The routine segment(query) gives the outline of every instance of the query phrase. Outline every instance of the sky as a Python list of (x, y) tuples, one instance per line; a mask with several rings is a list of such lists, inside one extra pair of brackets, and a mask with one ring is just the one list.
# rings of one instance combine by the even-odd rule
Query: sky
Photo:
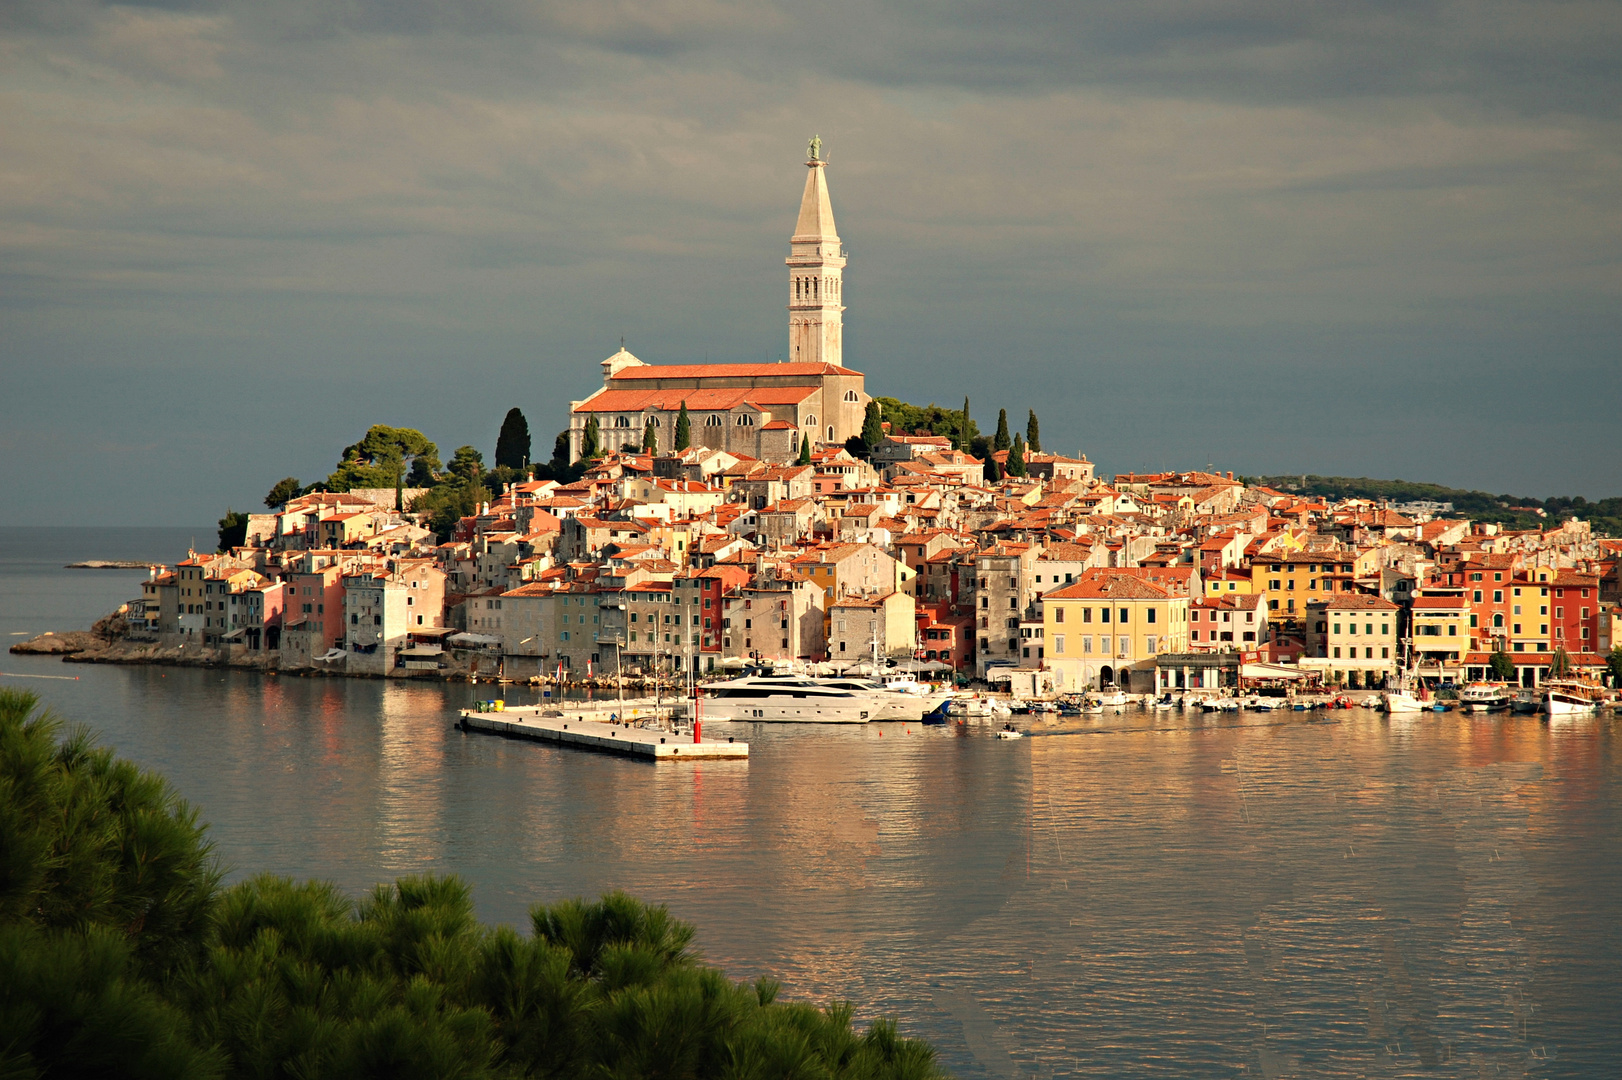
[(787, 348), (787, 249), (803, 182), (807, 139), (821, 135), (838, 227), (847, 249), (845, 363), (866, 373), (869, 393), (957, 407), (966, 394), (982, 428), (1037, 410), (1046, 449), (1086, 454), (1105, 472), (1183, 467), (1404, 478), (1529, 495), (1622, 495), (1622, 304), (1622, 4), (1588, 2), (1332, 3), (1309, 0), (1078, 2), (623, 0), (276, 0), (114, 4), (75, 0), (6, 0), (0, 10), (0, 444), (10, 466), (0, 487), (0, 522), (61, 525), (202, 523), (259, 504), (280, 477), (318, 480), (373, 422), (420, 428), (442, 448), (492, 448), (507, 409), (525, 411), (541, 458), (620, 341), (649, 363), (777, 360)]

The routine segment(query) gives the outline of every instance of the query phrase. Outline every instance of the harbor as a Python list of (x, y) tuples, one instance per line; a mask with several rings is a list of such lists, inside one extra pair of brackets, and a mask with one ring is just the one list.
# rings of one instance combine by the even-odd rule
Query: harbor
[(631, 701), (608, 704), (582, 703), (576, 708), (550, 705), (507, 707), (503, 700), (476, 702), (473, 708), (458, 711), (458, 725), (462, 730), (551, 743), (586, 750), (618, 754), (656, 762), (748, 759), (750, 745), (731, 736), (704, 741), (701, 721), (683, 729), (678, 720), (686, 707), (681, 703), (661, 705), (652, 701)]

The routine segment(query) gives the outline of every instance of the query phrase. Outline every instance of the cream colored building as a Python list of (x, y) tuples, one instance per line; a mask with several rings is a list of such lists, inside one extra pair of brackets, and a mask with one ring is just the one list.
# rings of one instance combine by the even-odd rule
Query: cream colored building
[(1055, 689), (1067, 692), (1113, 684), (1132, 692), (1149, 692), (1155, 687), (1155, 658), (1163, 653), (1187, 652), (1189, 597), (1135, 575), (1098, 569), (1089, 571), (1073, 584), (1046, 593), (1042, 599), (1045, 664), (1057, 674)]
[(1309, 608), (1307, 622), (1307, 646), (1312, 655), (1322, 660), (1326, 678), (1353, 687), (1369, 688), (1377, 685), (1397, 668), (1399, 661), (1398, 638), (1400, 608), (1394, 603), (1372, 595), (1347, 593), (1328, 600), (1314, 602)]

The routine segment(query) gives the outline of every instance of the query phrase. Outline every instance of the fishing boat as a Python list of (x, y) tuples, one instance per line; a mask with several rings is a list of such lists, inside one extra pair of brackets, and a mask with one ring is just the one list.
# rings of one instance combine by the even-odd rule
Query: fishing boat
[(1510, 702), (1509, 690), (1506, 684), (1494, 682), (1472, 682), (1460, 689), (1458, 697), (1461, 709), (1473, 713), (1483, 713), (1508, 709)]
[(1515, 695), (1510, 702), (1511, 712), (1518, 714), (1534, 714), (1540, 712), (1543, 707), (1542, 693), (1534, 688), (1521, 688)]
[(1092, 699), (1099, 704), (1108, 707), (1120, 708), (1127, 706), (1127, 696), (1124, 691), (1113, 685), (1107, 684)]
[(1544, 683), (1545, 703), (1550, 717), (1592, 716), (1597, 714), (1605, 690), (1599, 686), (1573, 679), (1558, 679)]

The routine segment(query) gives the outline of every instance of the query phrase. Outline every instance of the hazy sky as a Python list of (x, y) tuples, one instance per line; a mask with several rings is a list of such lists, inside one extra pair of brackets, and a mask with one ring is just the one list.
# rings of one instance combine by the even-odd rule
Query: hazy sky
[(541, 457), (620, 339), (649, 362), (777, 359), (786, 348), (787, 252), (811, 133), (823, 136), (837, 221), (848, 248), (846, 362), (867, 373), (869, 392), (957, 406), (968, 393), (982, 426), (1036, 407), (1048, 448), (1085, 452), (1105, 470), (1200, 467), (1404, 477), (1528, 494), (1621, 495), (1622, 6), (1612, 2), (1332, 3), (1303, 0), (1053, 3), (874, 2), (270, 0), (124, 5), (65, 0), (0, 3), (0, 372), (5, 408), (0, 518), (9, 523), (194, 523), (253, 506), (280, 476), (319, 479), (371, 422), (420, 427), (448, 453), (470, 442), (490, 456), (502, 415), (521, 406)]

